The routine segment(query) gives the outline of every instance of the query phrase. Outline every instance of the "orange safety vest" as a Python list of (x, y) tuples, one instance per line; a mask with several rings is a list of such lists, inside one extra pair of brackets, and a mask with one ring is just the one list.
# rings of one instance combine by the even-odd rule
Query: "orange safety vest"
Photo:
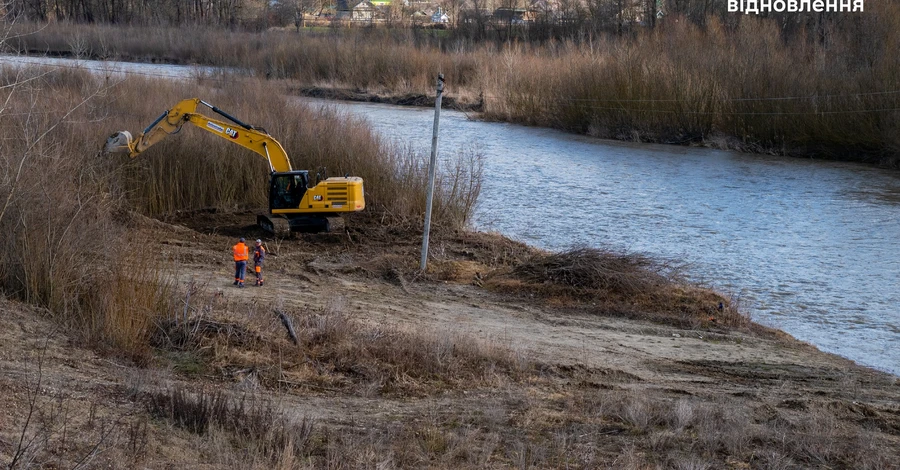
[(233, 250), (234, 262), (242, 261), (247, 261), (249, 257), (249, 253), (247, 245), (241, 242), (237, 243), (239, 244), (234, 245)]

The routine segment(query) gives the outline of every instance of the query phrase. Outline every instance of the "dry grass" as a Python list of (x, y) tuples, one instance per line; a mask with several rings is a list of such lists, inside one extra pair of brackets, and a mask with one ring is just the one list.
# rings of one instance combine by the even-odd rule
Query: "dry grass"
[[(35, 413), (25, 433), (27, 447), (13, 468), (30, 468), (34, 466), (119, 465), (154, 467), (170, 464), (214, 468), (371, 468), (380, 465), (392, 468), (451, 467), (474, 468), (827, 468), (894, 469), (900, 420), (892, 403), (861, 403), (890, 390), (893, 380), (850, 392), (828, 387), (826, 394), (798, 393), (795, 386), (770, 386), (748, 366), (740, 375), (728, 376), (713, 368), (697, 371), (699, 377), (718, 377), (698, 394), (664, 388), (636, 377), (583, 367), (533, 374), (520, 381), (471, 381), (453, 389), (431, 388), (426, 397), (364, 397), (361, 388), (323, 389), (315, 385), (248, 392), (245, 384), (185, 380), (189, 376), (177, 375), (178, 387), (144, 382), (150, 369), (128, 370), (141, 385), (127, 399), (104, 387), (104, 393), (85, 395), (83, 386), (95, 391), (93, 382), (60, 383), (58, 374), (73, 371), (47, 360), (42, 381), (39, 368), (23, 382), (30, 393), (8, 396), (14, 416), (0, 432), (0, 459), (12, 455), (21, 430), (31, 397), (35, 397)], [(344, 341), (362, 341), (339, 333), (349, 329), (337, 319), (295, 317), (303, 341), (299, 348), (284, 341), (283, 357)], [(250, 329), (270, 343), (284, 334), (279, 324), (269, 328), (262, 322), (248, 322), (241, 326), (232, 322), (230, 335), (247, 355), (255, 350)], [(185, 348), (226, 350), (226, 328), (214, 328), (181, 344)], [(821, 375), (798, 369), (798, 373), (824, 384), (837, 370), (823, 369)], [(325, 407), (323, 417), (307, 418), (296, 409), (310, 410), (309, 403)], [(53, 361), (64, 361), (68, 351), (55, 346)], [(257, 373), (262, 378), (268, 366), (258, 362)], [(226, 323), (219, 313), (205, 322)], [(365, 361), (348, 358), (355, 366), (363, 370)], [(399, 364), (422, 359), (418, 356), (395, 361)], [(737, 390), (753, 393), (751, 397), (727, 392)], [(120, 367), (104, 371), (115, 378)], [(195, 305), (220, 305), (205, 300)]]
[(273, 389), (326, 390), (360, 393), (367, 396), (414, 396), (429, 395), (441, 390), (494, 385), (526, 378), (535, 372), (535, 365), (516, 354), (508, 347), (451, 331), (425, 332), (388, 325), (369, 325), (353, 319), (339, 304), (321, 310), (286, 312), (298, 339), (296, 346), (289, 341), (286, 331), (276, 317), (267, 314), (233, 315), (222, 309), (215, 296), (204, 296), (198, 293), (196, 298), (207, 298), (192, 307), (189, 320), (160, 323), (151, 343), (161, 350), (174, 352), (175, 367), (188, 375), (200, 372), (212, 373)]
[[(547, 416), (535, 409), (532, 419), (546, 423), (549, 427), (565, 434), (566, 439), (558, 439), (544, 450), (546, 456), (559, 455), (561, 442), (566, 442), (568, 462), (584, 468), (598, 464), (596, 449), (610, 448), (602, 443), (612, 441), (620, 460), (629, 448), (637, 453), (628, 460), (637, 460), (638, 468), (813, 468), (822, 466), (834, 468), (891, 468), (890, 460), (894, 451), (876, 447), (890, 444), (870, 442), (862, 443), (866, 439), (877, 439), (874, 434), (848, 421), (836, 421), (828, 411), (818, 408), (811, 410), (800, 418), (766, 404), (756, 408), (749, 403), (731, 400), (724, 401), (700, 397), (672, 398), (651, 390), (626, 392), (618, 391), (575, 393), (564, 399), (565, 418), (551, 423), (545, 421)], [(766, 418), (762, 418), (763, 410), (768, 410)]]

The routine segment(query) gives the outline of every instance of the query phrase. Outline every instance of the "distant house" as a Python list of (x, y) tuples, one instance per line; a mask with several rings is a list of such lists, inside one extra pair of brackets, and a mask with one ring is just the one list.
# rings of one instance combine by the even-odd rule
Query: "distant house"
[(340, 20), (359, 21), (372, 21), (375, 16), (376, 8), (374, 4), (367, 0), (337, 0), (336, 5), (336, 13), (335, 18)]
[(450, 22), (450, 18), (439, 6), (436, 11), (431, 15), (431, 22), (437, 24), (446, 24)]

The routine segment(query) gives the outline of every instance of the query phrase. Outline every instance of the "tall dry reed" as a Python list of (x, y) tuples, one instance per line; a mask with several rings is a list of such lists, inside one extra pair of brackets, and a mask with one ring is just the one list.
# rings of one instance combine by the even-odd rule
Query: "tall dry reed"
[(5, 294), (45, 308), (61, 326), (82, 334), (86, 339), (140, 360), (146, 359), (146, 343), (153, 316), (167, 307), (167, 283), (159, 273), (149, 268), (154, 260), (150, 254), (135, 254), (116, 220), (116, 215), (122, 208), (122, 200), (108, 191), (106, 165), (98, 157), (95, 136), (85, 130), (97, 125), (103, 111), (95, 105), (110, 92), (85, 72), (3, 69), (0, 74), (4, 87), (0, 92), (5, 105), (0, 112), (5, 138), (0, 141), (0, 230), (3, 247), (0, 257), (0, 288)]
[[(857, 60), (863, 39), (846, 37), (826, 45), (811, 44), (802, 39), (782, 40), (775, 22), (747, 19), (732, 31), (713, 18), (702, 29), (688, 22), (668, 23), (654, 34), (645, 34), (629, 41), (606, 39), (595, 42), (590, 49), (564, 45), (555, 55), (541, 56), (512, 48), (504, 54), (505, 68), (494, 69), (496, 92), (487, 94), (486, 113), (491, 118), (552, 127), (608, 138), (639, 141), (678, 143), (719, 141), (734, 149), (896, 164), (900, 141), (896, 138), (900, 105), (900, 65), (884, 50), (868, 52), (865, 64)], [(876, 40), (900, 46), (900, 35), (888, 27)], [(900, 10), (893, 10), (879, 22), (891, 24), (900, 22)]]

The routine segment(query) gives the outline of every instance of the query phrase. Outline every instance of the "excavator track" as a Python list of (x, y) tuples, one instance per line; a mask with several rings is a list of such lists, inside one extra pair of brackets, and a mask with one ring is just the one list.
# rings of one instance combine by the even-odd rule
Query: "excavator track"
[(317, 214), (309, 215), (292, 215), (286, 217), (263, 215), (257, 215), (257, 224), (265, 231), (272, 234), (277, 237), (288, 237), (292, 232), (297, 233), (317, 233), (343, 231), (346, 225), (343, 217), (337, 216)]
[(289, 237), (291, 234), (291, 229), (290, 222), (286, 219), (282, 217), (272, 217), (265, 215), (257, 215), (257, 223), (260, 228), (276, 237), (283, 238)]
[(343, 232), (346, 228), (346, 219), (342, 216), (328, 216), (328, 232)]

